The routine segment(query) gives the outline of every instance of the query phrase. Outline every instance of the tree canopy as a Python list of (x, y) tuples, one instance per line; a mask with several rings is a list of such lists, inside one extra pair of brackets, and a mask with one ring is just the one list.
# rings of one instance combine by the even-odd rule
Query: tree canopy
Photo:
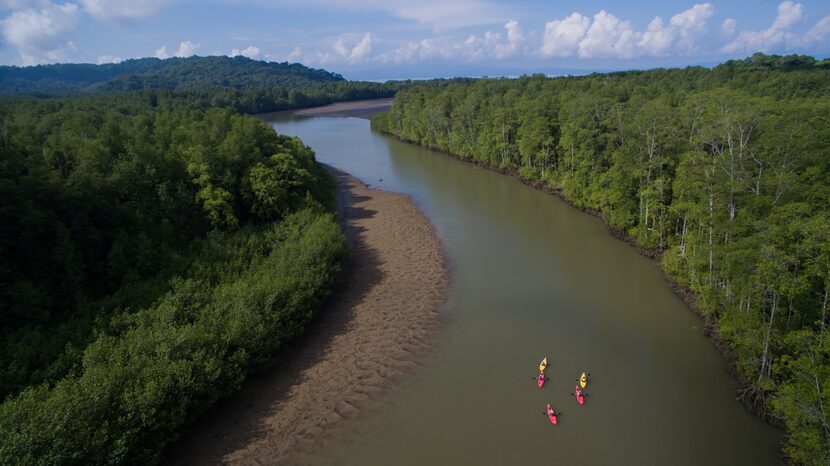
[(279, 135), (257, 118), (241, 115), (229, 108), (213, 108), (171, 91), (144, 91), (65, 99), (6, 99), (0, 110), (0, 396), (0, 464), (141, 464), (157, 462), (164, 448), (182, 428), (219, 399), (235, 390), (250, 371), (277, 357), (276, 349), (302, 331), (330, 291), (345, 252), (345, 242), (332, 214), (334, 183), (315, 161), (314, 153), (297, 138)]
[(795, 464), (830, 464), (830, 426), (826, 412), (830, 397), (830, 337), (827, 333), (830, 279), (830, 62), (802, 56), (770, 56), (757, 54), (745, 60), (730, 61), (710, 69), (698, 67), (598, 74), (583, 77), (549, 78), (540, 75), (513, 79), (486, 79), (464, 82), (436, 82), (413, 86), (398, 93), (389, 112), (374, 116), (373, 127), (406, 140), (513, 173), (556, 190), (572, 204), (597, 211), (612, 228), (659, 254), (666, 274), (695, 294), (698, 308), (730, 350), (745, 386), (740, 397), (766, 414), (780, 419), (787, 425), (786, 453)]

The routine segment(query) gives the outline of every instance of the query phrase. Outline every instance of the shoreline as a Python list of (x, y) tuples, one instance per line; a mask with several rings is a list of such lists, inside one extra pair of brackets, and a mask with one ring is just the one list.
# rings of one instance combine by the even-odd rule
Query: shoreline
[(294, 115), (308, 117), (332, 117), (357, 118), (370, 119), (376, 113), (388, 110), (391, 106), (393, 98), (383, 98), (379, 99), (370, 99), (351, 101), (338, 102), (322, 106), (304, 108), (289, 111)]
[(429, 339), (437, 329), (448, 294), (448, 271), (442, 246), (430, 222), (407, 195), (373, 189), (346, 173), (325, 165), (337, 183), (338, 220), (350, 246), (340, 283), (305, 333), (276, 356), (274, 366), (248, 378), (238, 392), (217, 404), (211, 412), (184, 432), (180, 440), (167, 451), (165, 464), (276, 464), (286, 462), (305, 445), (311, 444), (340, 420), (360, 416), (362, 408), (383, 394), (393, 380), (414, 370), (418, 356), (430, 349)]
[(401, 138), (394, 134), (381, 131), (377, 132), (404, 143), (418, 146), (471, 165), (493, 171), (500, 174), (516, 178), (520, 182), (525, 185), (556, 197), (569, 206), (594, 217), (602, 221), (609, 234), (615, 238), (624, 242), (644, 256), (656, 262), (667, 285), (702, 322), (701, 333), (711, 341), (724, 358), (725, 368), (734, 379), (736, 400), (740, 402), (749, 412), (768, 424), (780, 428), (784, 427), (783, 422), (766, 409), (763, 403), (746, 396), (751, 386), (738, 370), (733, 352), (726, 342), (722, 339), (714, 326), (713, 320), (704, 314), (697, 306), (697, 294), (688, 287), (677, 282), (668, 275), (661, 265), (662, 252), (656, 249), (645, 248), (639, 245), (633, 237), (626, 232), (612, 228), (604, 219), (601, 212), (595, 209), (576, 205), (564, 196), (561, 191), (551, 187), (542, 181), (529, 179), (520, 175), (518, 171), (508, 168), (501, 168), (490, 166), (475, 160), (466, 159), (455, 154), (438, 149), (432, 148)]

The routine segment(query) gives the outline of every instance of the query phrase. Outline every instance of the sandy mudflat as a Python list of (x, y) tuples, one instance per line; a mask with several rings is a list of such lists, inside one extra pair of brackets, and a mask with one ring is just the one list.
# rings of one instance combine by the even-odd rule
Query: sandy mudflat
[(388, 110), (391, 105), (393, 99), (389, 98), (383, 99), (375, 99), (345, 102), (340, 102), (324, 106), (309, 108), (295, 111), (294, 115), (307, 116), (344, 117), (352, 117), (369, 119), (376, 113)]
[(369, 188), (345, 173), (332, 171), (338, 182), (338, 209), (342, 225), (350, 243), (350, 255), (345, 268), (344, 281), (303, 337), (280, 355), (274, 368), (247, 381), (239, 392), (220, 404), (185, 434), (182, 441), (170, 448), (167, 464), (286, 464), (301, 445), (312, 444), (342, 419), (360, 415), (362, 408), (381, 395), (394, 379), (415, 367), (417, 355), (430, 345), (429, 337), (440, 317), (440, 310), (446, 299), (448, 276), (441, 245), (431, 225), (408, 196)]

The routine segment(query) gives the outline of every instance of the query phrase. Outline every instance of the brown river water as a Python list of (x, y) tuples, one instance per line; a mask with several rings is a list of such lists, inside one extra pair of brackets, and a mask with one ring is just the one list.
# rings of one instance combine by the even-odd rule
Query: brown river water
[[(372, 465), (497, 465), (520, 464), (620, 465), (777, 465), (782, 432), (762, 422), (735, 400), (735, 384), (720, 353), (702, 333), (701, 322), (670, 289), (656, 263), (610, 235), (602, 222), (514, 179), (372, 132), (366, 119), (280, 116), (268, 120), (281, 133), (296, 135), (316, 151), (318, 160), (343, 170), (374, 187), (410, 194), (433, 224), (443, 244), (451, 272), (450, 299), (445, 308), (445, 323), (435, 336), (432, 348), (415, 370), (354, 419), (344, 420), (315, 443), (304, 446), (294, 461), (301, 464)], [(585, 405), (579, 406), (572, 395), (576, 378), (584, 371), (591, 373)], [(539, 390), (534, 380), (541, 358), (548, 356), (548, 382)], [(563, 413), (554, 427), (543, 413), (547, 402)]]

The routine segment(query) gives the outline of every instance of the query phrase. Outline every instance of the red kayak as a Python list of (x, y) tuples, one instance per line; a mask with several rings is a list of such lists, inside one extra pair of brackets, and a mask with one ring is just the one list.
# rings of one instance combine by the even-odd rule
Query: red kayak
[(552, 408), (550, 404), (547, 404), (547, 414), (552, 424), (557, 425), (557, 415), (555, 411)]
[(575, 396), (579, 404), (582, 405), (584, 404), (584, 397), (582, 391), (578, 385), (576, 385), (575, 388)]
[(540, 388), (542, 388), (545, 382), (545, 376), (544, 372), (540, 372), (539, 376), (537, 378), (537, 386)]

